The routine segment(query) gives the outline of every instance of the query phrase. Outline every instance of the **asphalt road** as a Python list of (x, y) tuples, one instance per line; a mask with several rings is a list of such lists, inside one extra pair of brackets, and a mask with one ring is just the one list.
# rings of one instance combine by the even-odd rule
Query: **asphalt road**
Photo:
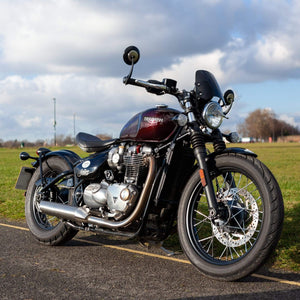
[(300, 274), (270, 273), (264, 269), (238, 282), (219, 282), (204, 277), (191, 265), (182, 254), (169, 257), (158, 247), (145, 248), (133, 241), (109, 239), (106, 237), (84, 232), (79, 233), (74, 239), (63, 246), (51, 247), (41, 245), (33, 240), (24, 223), (10, 223), (4, 220), (0, 220), (0, 240), (1, 244), (0, 261), (0, 299), (108, 299), (270, 299), (300, 299)]

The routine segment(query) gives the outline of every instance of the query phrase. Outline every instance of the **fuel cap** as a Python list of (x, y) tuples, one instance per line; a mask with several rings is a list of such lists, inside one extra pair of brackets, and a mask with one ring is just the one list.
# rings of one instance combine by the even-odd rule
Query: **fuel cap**
[(162, 108), (168, 108), (168, 105), (164, 104), (157, 104), (156, 107), (157, 109)]

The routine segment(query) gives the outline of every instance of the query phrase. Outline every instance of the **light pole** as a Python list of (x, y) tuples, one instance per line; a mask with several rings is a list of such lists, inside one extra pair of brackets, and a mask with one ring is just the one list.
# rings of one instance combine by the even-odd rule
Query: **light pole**
[(54, 120), (53, 124), (54, 130), (54, 146), (56, 146), (56, 98), (53, 98), (54, 104)]
[(73, 126), (74, 140), (74, 146), (75, 144), (75, 138), (76, 140), (75, 136), (76, 132), (75, 127), (75, 121), (76, 115), (74, 112), (73, 117)]

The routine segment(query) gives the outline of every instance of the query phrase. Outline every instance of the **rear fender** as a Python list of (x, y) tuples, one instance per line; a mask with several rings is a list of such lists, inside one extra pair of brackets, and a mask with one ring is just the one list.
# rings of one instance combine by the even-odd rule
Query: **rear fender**
[(66, 170), (60, 174), (52, 180), (45, 185), (41, 191), (42, 192), (46, 190), (62, 179), (66, 176), (73, 174), (74, 165), (82, 159), (77, 155), (77, 154), (72, 151), (68, 150), (60, 150), (56, 151), (51, 151), (46, 153), (42, 160), (43, 161), (48, 161), (46, 160), (52, 157), (58, 157), (65, 161), (68, 165), (70, 170)]
[[(42, 159), (42, 161), (44, 161), (51, 157), (55, 157), (54, 156), (62, 158), (65, 162), (69, 165), (70, 169), (73, 169), (75, 163), (80, 161), (81, 160), (80, 156), (75, 153), (75, 152), (68, 150), (59, 150), (55, 151), (51, 151), (45, 154), (45, 155)], [(39, 160), (38, 160), (32, 164), (33, 166), (33, 167), (37, 168), (39, 165)]]
[(68, 150), (60, 150), (56, 151), (50, 152), (46, 154), (45, 159), (46, 159), (53, 156), (57, 156), (61, 158), (67, 162), (70, 167), (70, 169), (73, 169), (75, 163), (80, 161), (81, 159), (79, 155), (72, 151)]
[[(63, 150), (53, 151), (53, 152), (49, 150), (46, 154), (42, 156), (42, 163), (51, 157), (58, 157), (65, 161), (68, 165), (69, 166), (69, 170), (67, 170), (55, 178), (52, 182), (47, 184), (46, 187), (47, 189), (50, 185), (54, 184), (61, 179), (66, 176), (73, 173), (74, 165), (75, 164), (81, 160), (81, 158), (75, 153), (69, 150)], [(23, 167), (20, 172), (15, 188), (18, 189), (23, 190), (27, 190), (28, 185), (35, 170), (39, 167), (40, 163), (40, 159), (38, 159), (32, 163), (33, 168)]]

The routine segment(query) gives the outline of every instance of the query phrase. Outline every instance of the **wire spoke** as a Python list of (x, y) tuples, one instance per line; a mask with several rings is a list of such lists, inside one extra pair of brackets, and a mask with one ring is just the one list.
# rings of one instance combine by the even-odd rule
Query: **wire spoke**
[(213, 258), (222, 261), (234, 261), (249, 252), (255, 244), (259, 235), (263, 221), (263, 216), (264, 212), (263, 205), (263, 200), (257, 186), (254, 181), (244, 174), (236, 171), (234, 172), (227, 170), (215, 177), (213, 182), (218, 204), (223, 209), (222, 217), (224, 221), (221, 225), (213, 223), (207, 212), (207, 205), (206, 196), (202, 188), (195, 195), (192, 212), (192, 226), (193, 230), (191, 234), (194, 235), (195, 247), (204, 252)]

